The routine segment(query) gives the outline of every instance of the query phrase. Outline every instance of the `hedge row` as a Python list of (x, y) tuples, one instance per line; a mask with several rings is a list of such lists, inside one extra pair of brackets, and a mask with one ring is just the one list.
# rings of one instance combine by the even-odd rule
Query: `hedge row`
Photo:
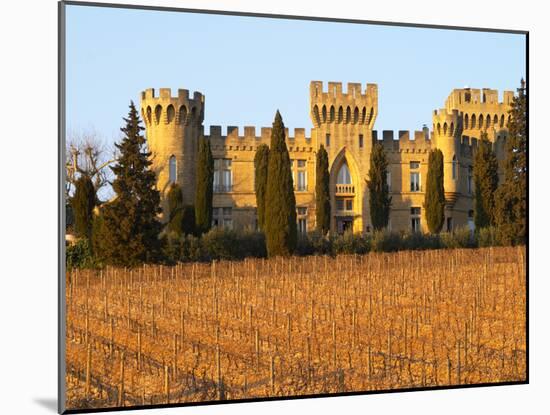
[[(363, 254), (370, 252), (393, 252), (401, 250), (414, 250), (487, 247), (500, 245), (495, 228), (485, 228), (474, 234), (467, 228), (460, 228), (451, 233), (443, 233), (436, 235), (417, 233), (383, 231), (363, 236), (350, 233), (333, 236), (324, 236), (317, 232), (312, 232), (299, 237), (296, 251), (296, 255), (318, 255)], [(247, 257), (263, 258), (267, 256), (264, 233), (254, 231), (238, 231), (215, 229), (199, 237), (187, 235), (179, 239), (164, 238), (164, 262), (169, 264), (179, 262), (221, 260), (241, 260)], [(81, 240), (75, 244), (67, 247), (67, 267), (90, 267), (101, 266), (94, 259), (87, 240)]]

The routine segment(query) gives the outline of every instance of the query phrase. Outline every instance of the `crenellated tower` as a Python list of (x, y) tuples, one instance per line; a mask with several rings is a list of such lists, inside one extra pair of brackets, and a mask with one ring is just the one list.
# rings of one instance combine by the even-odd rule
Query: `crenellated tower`
[[(314, 127), (311, 133), (314, 148), (318, 148), (322, 144), (326, 149), (329, 157), (330, 171), (330, 191), (332, 205), (336, 207), (336, 213), (333, 217), (331, 227), (340, 230), (351, 229), (355, 232), (364, 232), (367, 226), (369, 215), (366, 190), (365, 173), (368, 169), (372, 144), (372, 131), (378, 111), (378, 88), (376, 84), (367, 84), (363, 92), (361, 83), (348, 83), (346, 92), (342, 92), (342, 82), (328, 82), (327, 91), (323, 91), (323, 82), (313, 80), (310, 84), (310, 117)], [(339, 174), (342, 168), (347, 170), (345, 174)]]
[(170, 184), (175, 183), (181, 186), (185, 205), (194, 203), (196, 159), (198, 147), (198, 140), (203, 134), (204, 104), (204, 96), (198, 92), (194, 92), (192, 97), (189, 96), (189, 91), (184, 89), (178, 89), (177, 96), (172, 96), (170, 88), (161, 88), (156, 96), (155, 90), (151, 88), (141, 92), (141, 114), (146, 126), (146, 132), (149, 148), (153, 155), (153, 169), (157, 175), (157, 185), (161, 193), (163, 208), (166, 208), (164, 200)]
[(463, 114), (456, 109), (449, 111), (444, 108), (439, 110), (434, 110), (433, 117), (433, 134), (432, 138), (434, 147), (439, 149), (443, 152), (444, 172), (444, 182), (445, 196), (448, 207), (453, 208), (459, 193), (459, 175), (461, 148), (461, 140), (463, 128)]

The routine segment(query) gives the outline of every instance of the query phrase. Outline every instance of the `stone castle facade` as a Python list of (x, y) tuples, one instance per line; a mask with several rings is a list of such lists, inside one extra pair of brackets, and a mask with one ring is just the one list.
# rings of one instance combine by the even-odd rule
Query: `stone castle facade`
[[(446, 99), (444, 107), (433, 112), (431, 130), (427, 126), (411, 135), (408, 131), (373, 131), (378, 111), (378, 88), (376, 84), (367, 84), (365, 90), (359, 83), (348, 83), (345, 93), (341, 83), (329, 82), (325, 91), (322, 82), (312, 81), (310, 85), (310, 116), (313, 126), (310, 137), (306, 137), (304, 128), (296, 128), (291, 136), (286, 130), (286, 141), (292, 163), (299, 231), (315, 230), (315, 174), (316, 152), (322, 143), (329, 154), (331, 210), (331, 230), (340, 233), (350, 229), (357, 233), (371, 232), (367, 185), (371, 151), (374, 143), (381, 143), (385, 148), (389, 163), (388, 178), (392, 200), (389, 227), (393, 230), (428, 231), (423, 207), (429, 151), (438, 147), (444, 155), (444, 183), (446, 202), (444, 230), (465, 226), (473, 227), (473, 154), (482, 133), (487, 133), (501, 164), (503, 160), (509, 114), (514, 93), (506, 90), (500, 103), (497, 90), (489, 89), (454, 89)], [(141, 93), (141, 114), (145, 124), (149, 147), (154, 157), (153, 168), (156, 172), (165, 210), (164, 200), (171, 182), (182, 186), (185, 204), (194, 204), (196, 159), (199, 136), (210, 140), (215, 163), (213, 207), (214, 211), (213, 226), (237, 228), (256, 228), (256, 201), (254, 189), (254, 155), (259, 144), (270, 144), (271, 128), (261, 128), (259, 134), (254, 127), (245, 127), (241, 135), (237, 126), (228, 126), (225, 136), (220, 126), (211, 126), (209, 134), (205, 134), (203, 124), (206, 97), (200, 93), (179, 89), (177, 96), (172, 96), (170, 89), (161, 88), (157, 96), (154, 89), (148, 89)]]

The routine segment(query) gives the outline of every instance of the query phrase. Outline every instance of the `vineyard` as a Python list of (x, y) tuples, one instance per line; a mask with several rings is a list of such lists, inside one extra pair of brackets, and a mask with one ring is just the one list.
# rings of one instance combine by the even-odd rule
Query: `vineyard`
[(457, 250), (413, 251), (334, 257), (296, 257), (281, 259), (252, 259), (239, 262), (185, 263), (174, 266), (146, 265), (135, 269), (73, 270), (66, 275), (66, 370), (67, 408), (72, 409), (240, 399), (500, 382), (526, 380), (526, 276), (525, 247)]

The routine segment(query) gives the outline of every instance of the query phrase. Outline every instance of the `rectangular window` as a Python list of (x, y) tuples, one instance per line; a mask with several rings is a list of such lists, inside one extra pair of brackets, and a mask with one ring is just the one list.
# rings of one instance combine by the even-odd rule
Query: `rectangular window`
[(299, 216), (306, 215), (307, 215), (307, 207), (297, 207), (297, 213)]
[(232, 190), (233, 175), (232, 174), (232, 159), (215, 159), (214, 162), (213, 189), (215, 193), (231, 192)]
[(295, 191), (307, 191), (307, 177), (306, 160), (300, 159), (296, 160), (291, 160), (291, 170), (294, 187)]
[(359, 147), (362, 148), (363, 148), (363, 134), (359, 134)]
[(298, 232), (304, 234), (307, 232), (307, 219), (305, 218), (299, 218), (298, 221)]
[(414, 232), (420, 232), (421, 230), (421, 208), (419, 207), (412, 207), (410, 208), (411, 218), (411, 230)]
[(413, 232), (420, 232), (420, 218), (416, 218), (414, 217), (412, 218), (411, 219), (411, 228)]
[(344, 209), (344, 200), (342, 199), (336, 199), (336, 210), (341, 211), (345, 210)]
[(411, 163), (410, 161), (410, 169), (413, 170), (419, 169), (420, 165), (420, 162), (416, 161), (412, 161)]
[(298, 177), (297, 190), (299, 191), (303, 191), (307, 190), (306, 177), (306, 172), (304, 171), (298, 171)]
[(228, 229), (233, 229), (232, 211), (232, 207), (220, 207), (218, 208), (213, 208), (213, 214), (212, 227), (222, 227)]
[(411, 172), (410, 175), (410, 191), (413, 192), (419, 192), (421, 187), (420, 184), (420, 173), (418, 172)]
[(325, 146), (328, 147), (330, 146), (330, 134), (327, 133), (326, 135), (326, 139)]
[(347, 199), (349, 200), (345, 200), (345, 207), (347, 211), (352, 211), (353, 209), (353, 200), (351, 199)]
[(391, 171), (387, 171), (387, 175), (386, 179), (388, 188), (388, 191), (391, 192), (391, 187), (392, 189), (391, 183), (392, 185), (391, 180)]

